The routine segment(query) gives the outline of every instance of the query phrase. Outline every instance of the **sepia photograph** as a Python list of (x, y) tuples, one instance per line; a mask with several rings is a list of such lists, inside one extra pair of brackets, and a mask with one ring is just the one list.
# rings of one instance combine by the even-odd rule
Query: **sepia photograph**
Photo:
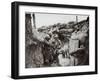
[(79, 14), (67, 14), (51, 13), (27, 12), (25, 14), (25, 67), (28, 68), (32, 68), (49, 67), (59, 67), (76, 66), (82, 66), (89, 65), (89, 15)]

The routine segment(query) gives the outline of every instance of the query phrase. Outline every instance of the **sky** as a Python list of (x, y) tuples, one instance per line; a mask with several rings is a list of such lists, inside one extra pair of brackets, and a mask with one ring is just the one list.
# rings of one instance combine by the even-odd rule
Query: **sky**
[[(35, 13), (35, 16), (36, 28), (38, 28), (42, 26), (46, 26), (51, 25), (58, 23), (67, 23), (71, 21), (76, 21), (76, 15), (60, 14), (56, 14), (44, 13)], [(78, 22), (82, 20), (87, 19), (88, 16), (84, 15), (77, 15), (78, 17)]]

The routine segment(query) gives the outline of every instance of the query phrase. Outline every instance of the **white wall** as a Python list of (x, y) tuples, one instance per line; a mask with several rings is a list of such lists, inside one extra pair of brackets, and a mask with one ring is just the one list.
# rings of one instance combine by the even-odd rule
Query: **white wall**
[[(10, 78), (10, 70), (11, 62), (10, 64), (11, 60), (11, 2), (15, 0), (1, 0), (0, 3), (0, 81), (12, 81), (14, 80)], [(96, 75), (90, 75), (74, 76), (58, 77), (48, 78), (32, 79), (26, 79), (26, 81), (30, 81), (28, 80), (33, 81), (33, 80), (36, 81), (57, 81), (55, 80), (59, 81), (57, 80), (62, 81), (95, 81), (93, 80), (98, 81), (100, 80), (100, 74)], [(37, 2), (50, 3), (66, 4), (79, 5), (95, 6), (98, 6), (98, 10), (100, 10), (100, 0), (20, 0), (23, 1)], [(100, 21), (100, 16), (98, 16), (98, 21)], [(100, 52), (99, 50), (98, 57), (100, 57), (99, 52), (100, 54)], [(99, 68), (100, 66), (100, 58), (99, 60)], [(100, 14), (100, 11), (98, 11), (98, 14)], [(100, 37), (98, 38), (99, 40), (97, 41), (100, 41)], [(99, 32), (100, 28), (98, 28), (98, 30)], [(100, 26), (100, 25), (99, 23), (98, 27)], [(98, 33), (99, 35), (100, 33), (100, 32)], [(100, 45), (100, 43), (97, 44)], [(100, 48), (100, 46), (97, 47)]]

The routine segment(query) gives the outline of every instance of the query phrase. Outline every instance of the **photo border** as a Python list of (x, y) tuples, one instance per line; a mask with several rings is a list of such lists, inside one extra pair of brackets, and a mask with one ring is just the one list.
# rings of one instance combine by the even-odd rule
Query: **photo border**
[[(97, 56), (97, 52), (98, 50), (97, 45), (98, 43), (97, 38), (98, 40), (97, 36), (98, 38), (97, 33), (97, 23), (98, 25), (97, 21), (98, 23), (97, 18), (98, 8), (95, 6), (89, 6), (73, 5), (55, 4), (43, 3), (39, 3), (23, 2), (12, 2), (11, 11), (11, 16), (12, 14), (11, 21), (12, 19), (11, 24), (12, 25), (11, 32), (11, 77), (14, 79), (19, 79), (32, 78), (36, 78), (51, 77), (65, 76), (80, 75), (84, 75), (93, 74), (97, 74), (98, 72), (97, 68), (98, 66), (97, 59), (98, 61)], [(29, 75), (23, 76), (19, 76), (19, 7), (20, 5), (29, 6), (36, 6), (49, 7), (64, 8), (69, 8), (80, 9), (84, 9), (95, 10), (95, 71), (87, 72), (67, 73), (51, 74), (35, 75)]]

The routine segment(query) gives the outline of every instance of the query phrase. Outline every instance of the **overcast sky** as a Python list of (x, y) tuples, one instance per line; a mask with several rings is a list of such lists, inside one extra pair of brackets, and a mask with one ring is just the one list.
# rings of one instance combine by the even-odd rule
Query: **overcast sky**
[[(59, 14), (50, 14), (46, 13), (48, 14), (44, 13), (35, 13), (35, 16), (36, 28), (38, 28), (42, 26), (46, 26), (51, 25), (58, 23), (67, 23), (71, 21), (76, 21), (76, 15), (69, 15), (65, 14), (67, 15)], [(78, 15), (77, 14), (78, 18), (78, 22), (82, 20), (87, 19), (88, 16)]]

